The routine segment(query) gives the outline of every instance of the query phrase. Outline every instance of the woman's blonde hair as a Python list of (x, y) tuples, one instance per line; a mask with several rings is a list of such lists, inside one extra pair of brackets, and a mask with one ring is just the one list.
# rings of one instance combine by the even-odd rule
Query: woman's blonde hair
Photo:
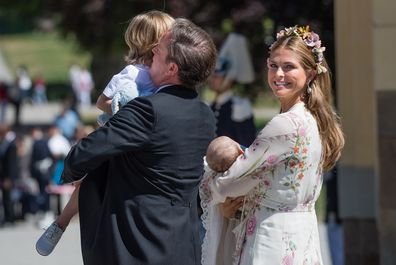
[(296, 35), (292, 35), (290, 36), (283, 36), (277, 39), (271, 47), (271, 52), (281, 48), (287, 49), (293, 51), (300, 60), (301, 65), (307, 70), (315, 70), (316, 74), (309, 84), (311, 90), (309, 94), (306, 89), (304, 96), (304, 101), (307, 108), (315, 118), (317, 122), (322, 144), (322, 166), (324, 171), (331, 169), (335, 164), (339, 158), (344, 145), (344, 136), (341, 129), (340, 120), (333, 107), (332, 89), (330, 73), (330, 70), (324, 57), (320, 65), (328, 70), (318, 74), (317, 67), (317, 59), (312, 51), (312, 47), (307, 46), (300, 36)]
[(157, 10), (153, 10), (137, 15), (132, 19), (127, 28), (124, 35), (125, 41), (129, 48), (129, 52), (126, 58), (127, 64), (144, 64), (149, 65), (151, 64), (153, 55), (152, 50), (158, 43), (162, 35), (166, 33), (170, 28), (175, 19), (168, 14)]

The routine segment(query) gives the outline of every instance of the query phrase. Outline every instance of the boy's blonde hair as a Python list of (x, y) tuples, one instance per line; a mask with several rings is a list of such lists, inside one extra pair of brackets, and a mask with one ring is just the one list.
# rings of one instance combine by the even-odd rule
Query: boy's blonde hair
[(174, 18), (164, 12), (153, 10), (137, 15), (132, 19), (127, 28), (124, 35), (125, 42), (129, 47), (129, 52), (126, 60), (128, 64), (142, 64), (149, 65), (151, 64), (153, 55), (152, 50), (158, 43), (161, 36), (169, 30), (174, 20)]

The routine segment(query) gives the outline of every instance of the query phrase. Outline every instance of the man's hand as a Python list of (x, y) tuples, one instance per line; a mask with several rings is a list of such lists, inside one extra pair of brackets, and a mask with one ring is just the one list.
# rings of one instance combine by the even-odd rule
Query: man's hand
[(235, 217), (235, 213), (236, 213), (238, 209), (242, 207), (244, 202), (244, 196), (239, 196), (241, 197), (231, 198), (227, 197), (227, 198), (224, 203), (223, 203), (219, 205), (221, 214), (226, 218), (230, 219)]

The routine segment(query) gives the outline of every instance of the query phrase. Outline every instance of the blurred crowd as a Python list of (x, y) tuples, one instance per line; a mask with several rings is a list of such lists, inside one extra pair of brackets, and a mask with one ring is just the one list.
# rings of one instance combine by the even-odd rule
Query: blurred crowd
[[(60, 175), (63, 169), (63, 160), (74, 143), (95, 129), (90, 126), (85, 126), (81, 122), (77, 107), (91, 106), (91, 93), (94, 85), (91, 73), (86, 69), (77, 65), (70, 65), (69, 73), (70, 90), (61, 111), (54, 116), (53, 122), (49, 125), (43, 125), (36, 127), (28, 127), (20, 122), (20, 111), (23, 104), (39, 105), (48, 103), (47, 92), (47, 84), (42, 74), (36, 73), (32, 78), (26, 66), (20, 65), (15, 72), (15, 77), (11, 83), (0, 79), (0, 227), (12, 225), (17, 221), (34, 216), (38, 227), (46, 227), (52, 222), (62, 207), (60, 198), (64, 195), (70, 194), (74, 188), (68, 185), (60, 185)], [(12, 126), (8, 123), (6, 114), (11, 104), (14, 108), (15, 112)]]
[(70, 104), (66, 104), (62, 111), (57, 115), (51, 125), (21, 129), (17, 129), (5, 123), (0, 123), (0, 186), (1, 190), (0, 209), (0, 227), (12, 225), (17, 221), (26, 219), (30, 216), (34, 217), (38, 227), (48, 226), (61, 209), (60, 201), (61, 195), (72, 193), (73, 187), (68, 185), (60, 185), (60, 175), (63, 169), (63, 160), (74, 143), (94, 130), (92, 126), (82, 125), (78, 113), (72, 108)]
[[(20, 126), (20, 113), (21, 107), (25, 104), (39, 105), (48, 103), (47, 92), (47, 82), (41, 73), (36, 74), (32, 79), (26, 66), (22, 65), (16, 69), (14, 81), (10, 83), (2, 80), (0, 80), (0, 123), (6, 123), (6, 114), (9, 104), (13, 105), (15, 110), (14, 121), (15, 126)], [(94, 84), (92, 76), (89, 70), (76, 64), (72, 64), (69, 69), (70, 94), (73, 101), (73, 105), (78, 105), (83, 108), (91, 106), (91, 94), (94, 87)]]

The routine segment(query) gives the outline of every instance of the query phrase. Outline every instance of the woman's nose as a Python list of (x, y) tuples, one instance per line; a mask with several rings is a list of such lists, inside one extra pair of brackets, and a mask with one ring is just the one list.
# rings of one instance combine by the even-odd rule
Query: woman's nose
[(282, 68), (280, 67), (278, 67), (276, 71), (276, 75), (279, 76), (284, 76), (284, 73)]

